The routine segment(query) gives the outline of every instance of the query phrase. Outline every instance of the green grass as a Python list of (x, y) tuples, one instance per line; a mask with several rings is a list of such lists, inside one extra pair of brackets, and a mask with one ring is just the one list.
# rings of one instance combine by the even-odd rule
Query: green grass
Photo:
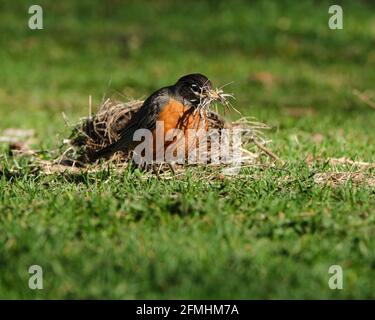
[[(375, 187), (348, 183), (335, 187), (316, 185), (311, 177), (313, 172), (333, 170), (319, 161), (309, 168), (304, 161), (308, 154), (321, 159), (344, 156), (356, 160), (375, 162), (375, 111), (354, 97), (352, 90), (375, 90), (375, 8), (370, 1), (338, 1), (344, 8), (344, 29), (336, 31), (327, 29), (329, 1), (230, 1), (151, 1), (111, 1), (96, 1), (40, 1), (45, 14), (44, 31), (32, 31), (27, 28), (28, 8), (34, 1), (1, 2), (0, 10), (0, 130), (10, 127), (35, 128), (38, 140), (35, 149), (54, 149), (69, 132), (61, 115), (63, 111), (73, 122), (87, 114), (89, 94), (97, 106), (104, 94), (122, 99), (145, 97), (156, 89), (175, 82), (179, 76), (192, 72), (206, 73), (217, 86), (234, 81), (227, 89), (236, 96), (235, 106), (246, 115), (253, 116), (273, 127), (266, 135), (273, 141), (269, 147), (288, 163), (283, 169), (246, 168), (234, 179), (204, 181), (192, 169), (183, 179), (163, 180), (130, 169), (122, 175), (103, 173), (83, 175), (75, 179), (57, 175), (51, 176), (35, 175), (20, 163), (20, 175), (11, 177), (5, 174), (0, 177), (0, 298), (365, 298), (375, 298)], [(44, 268), (44, 290), (33, 291), (28, 288), (28, 267), (35, 263)], [(330, 290), (328, 268), (336, 263), (344, 269), (344, 290)], [(270, 72), (276, 80), (271, 86), (250, 79), (259, 72)], [(314, 109), (313, 113), (300, 117), (291, 116), (287, 108)], [(14, 164), (4, 148), (0, 161), (5, 170)], [(324, 136), (320, 143), (312, 138), (317, 134)]]

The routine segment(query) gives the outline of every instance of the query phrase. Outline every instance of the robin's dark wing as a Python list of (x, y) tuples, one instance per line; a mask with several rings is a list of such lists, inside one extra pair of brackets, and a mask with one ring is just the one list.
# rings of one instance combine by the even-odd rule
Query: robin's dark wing
[(129, 121), (121, 133), (120, 137), (117, 141), (93, 154), (91, 160), (94, 161), (102, 157), (107, 157), (118, 151), (127, 151), (132, 149), (137, 144), (132, 138), (137, 129), (143, 129), (154, 130), (156, 126), (156, 122), (159, 113), (165, 104), (166, 105), (169, 100), (169, 88), (167, 87), (159, 90), (146, 99), (141, 108), (137, 112)]

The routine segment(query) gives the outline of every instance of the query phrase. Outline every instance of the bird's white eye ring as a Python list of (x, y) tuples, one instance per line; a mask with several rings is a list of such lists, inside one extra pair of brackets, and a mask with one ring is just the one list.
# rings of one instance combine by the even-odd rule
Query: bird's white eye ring
[(196, 89), (199, 87), (195, 84), (192, 84), (191, 87), (192, 89)]

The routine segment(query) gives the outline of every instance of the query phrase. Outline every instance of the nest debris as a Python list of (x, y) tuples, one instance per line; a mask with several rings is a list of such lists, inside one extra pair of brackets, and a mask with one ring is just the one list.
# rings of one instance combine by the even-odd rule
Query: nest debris
[[(10, 128), (3, 131), (0, 135), (0, 141), (9, 143), (9, 155), (16, 157), (14, 166), (0, 165), (0, 176), (13, 177), (22, 175), (22, 169), (25, 163), (20, 167), (17, 157), (23, 157), (27, 159), (28, 172), (37, 174), (41, 172), (48, 175), (63, 174), (67, 177), (74, 177), (82, 174), (99, 172), (111, 168), (117, 173), (123, 172), (128, 166), (130, 162), (126, 155), (118, 152), (105, 162), (91, 164), (88, 160), (87, 154), (100, 149), (112, 143), (118, 139), (123, 128), (143, 103), (140, 99), (123, 103), (108, 99), (101, 104), (96, 114), (81, 119), (72, 129), (69, 139), (65, 139), (58, 150), (33, 150), (30, 145), (34, 139), (34, 131)], [(245, 135), (242, 139), (240, 167), (257, 167), (278, 169), (276, 165), (284, 162), (265, 146), (270, 142), (264, 137), (264, 130), (268, 128), (265, 124), (252, 121), (246, 118), (242, 118), (234, 122), (230, 122), (226, 120), (216, 112), (208, 110), (208, 116), (209, 128), (221, 129), (230, 128), (245, 128)], [(375, 187), (375, 178), (374, 174), (375, 164), (370, 162), (355, 161), (346, 157), (325, 159), (308, 155), (305, 160), (307, 165), (313, 169), (316, 165), (329, 164), (329, 171), (316, 171), (312, 177), (315, 184), (320, 185), (337, 186), (349, 184), (360, 186)], [(225, 163), (216, 164), (210, 163), (203, 165), (196, 165), (197, 170), (189, 170), (195, 180), (209, 181), (216, 179), (224, 179), (226, 169), (233, 169)], [(165, 163), (144, 173), (141, 178), (147, 179), (152, 175), (165, 179), (177, 179), (184, 177), (186, 168), (193, 166), (189, 164), (176, 166)], [(288, 183), (293, 180), (290, 175), (282, 176), (281, 183)], [(55, 160), (46, 160), (42, 155), (46, 155)], [(279, 169), (288, 172), (284, 167)], [(6, 157), (5, 153), (1, 158)]]
[[(100, 106), (96, 114), (81, 119), (78, 124), (74, 125), (69, 139), (65, 139), (60, 149), (60, 156), (56, 159), (52, 161), (42, 161), (41, 164), (46, 173), (52, 173), (68, 171), (73, 172), (80, 172), (83, 170), (89, 172), (100, 170), (101, 164), (95, 163), (91, 163), (89, 155), (115, 142), (120, 136), (123, 129), (131, 118), (144, 103), (140, 100), (134, 100), (126, 102), (120, 102), (107, 98)], [(220, 133), (222, 129), (228, 129), (241, 128), (243, 133), (241, 137), (241, 158), (237, 161), (242, 166), (255, 165), (253, 164), (265, 163), (263, 155), (265, 155), (269, 165), (273, 165), (277, 162), (284, 163), (265, 145), (269, 142), (264, 135), (264, 130), (268, 129), (268, 126), (262, 123), (256, 122), (248, 118), (242, 118), (234, 122), (227, 121), (218, 113), (208, 109), (207, 112), (208, 129), (217, 129)], [(109, 164), (118, 170), (125, 169), (131, 160), (127, 154), (121, 152), (117, 152), (104, 162), (104, 164)], [(157, 171), (160, 172), (180, 170), (189, 165), (187, 164), (175, 167), (165, 163), (159, 165)], [(208, 163), (207, 166), (217, 167), (218, 165)], [(229, 165), (223, 162), (219, 166)]]

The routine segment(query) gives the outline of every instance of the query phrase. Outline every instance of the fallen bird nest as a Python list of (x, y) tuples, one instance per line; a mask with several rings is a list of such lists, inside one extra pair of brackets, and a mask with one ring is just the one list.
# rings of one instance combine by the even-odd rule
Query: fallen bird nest
[[(129, 156), (121, 152), (116, 153), (108, 159), (91, 163), (89, 155), (115, 142), (120, 136), (121, 132), (131, 118), (144, 103), (140, 100), (134, 100), (123, 103), (108, 98), (100, 106), (96, 114), (80, 119), (79, 123), (72, 126), (72, 131), (70, 137), (64, 140), (58, 151), (58, 156), (53, 160), (42, 160), (36, 156), (34, 161), (44, 173), (49, 174), (63, 173), (78, 174), (85, 172), (97, 172), (109, 167), (114, 168), (117, 172), (127, 168), (132, 161)], [(237, 168), (257, 165), (268, 166), (274, 166), (276, 162), (283, 163), (266, 145), (269, 141), (265, 139), (263, 131), (269, 127), (262, 123), (252, 121), (248, 118), (242, 118), (233, 122), (226, 121), (217, 111), (207, 110), (208, 129), (217, 129), (220, 134), (225, 129), (242, 129), (240, 151), (239, 158), (235, 160)], [(209, 163), (205, 164), (193, 163), (180, 165), (167, 163), (161, 163), (141, 168), (159, 174), (169, 174), (184, 171), (186, 167), (197, 166), (202, 166), (214, 168), (224, 168), (233, 169), (233, 161), (230, 163), (223, 161), (219, 163)], [(234, 148), (232, 143), (229, 147)]]
[[(13, 177), (23, 175), (22, 170), (26, 165), (20, 166), (19, 157), (27, 158), (28, 173), (61, 174), (67, 177), (79, 175), (83, 173), (93, 173), (112, 168), (116, 173), (120, 173), (127, 168), (130, 162), (124, 154), (117, 153), (105, 162), (95, 163), (90, 163), (87, 158), (87, 154), (100, 149), (117, 140), (122, 129), (133, 115), (142, 106), (142, 101), (137, 100), (123, 103), (108, 99), (101, 104), (95, 115), (82, 118), (77, 125), (71, 125), (71, 134), (69, 139), (65, 139), (59, 149), (55, 150), (40, 151), (31, 149), (29, 145), (35, 143), (34, 130), (26, 130), (10, 128), (3, 131), (0, 136), (0, 141), (9, 143), (10, 154), (15, 157), (14, 165), (3, 167), (0, 163), (0, 176)], [(277, 169), (276, 163), (284, 163), (265, 146), (269, 142), (264, 138), (263, 131), (269, 127), (261, 123), (253, 122), (243, 118), (234, 122), (227, 121), (216, 112), (209, 111), (208, 118), (210, 128), (222, 129), (227, 128), (245, 128), (247, 133), (243, 138), (241, 148), (242, 152), (239, 167), (259, 167), (263, 168), (272, 167)], [(329, 165), (330, 171), (316, 171), (312, 176), (314, 183), (320, 185), (340, 186), (349, 183), (356, 185), (375, 186), (375, 179), (372, 171), (375, 167), (374, 163), (355, 161), (345, 157), (339, 158), (318, 158), (308, 155), (305, 161), (309, 167)], [(195, 179), (207, 181), (224, 178), (225, 174), (230, 174), (231, 166), (226, 163), (215, 164), (211, 163), (204, 165), (195, 165), (202, 170), (189, 171)], [(191, 165), (181, 165), (177, 166), (161, 165), (157, 168), (153, 168), (143, 175), (145, 179), (154, 174), (165, 179), (176, 179), (185, 175), (185, 169)], [(281, 179), (282, 183), (293, 181), (289, 173)], [(55, 160), (42, 160), (44, 155)], [(279, 168), (287, 173), (287, 169)], [(235, 169), (233, 173), (239, 173)], [(229, 169), (225, 172), (221, 171)]]

